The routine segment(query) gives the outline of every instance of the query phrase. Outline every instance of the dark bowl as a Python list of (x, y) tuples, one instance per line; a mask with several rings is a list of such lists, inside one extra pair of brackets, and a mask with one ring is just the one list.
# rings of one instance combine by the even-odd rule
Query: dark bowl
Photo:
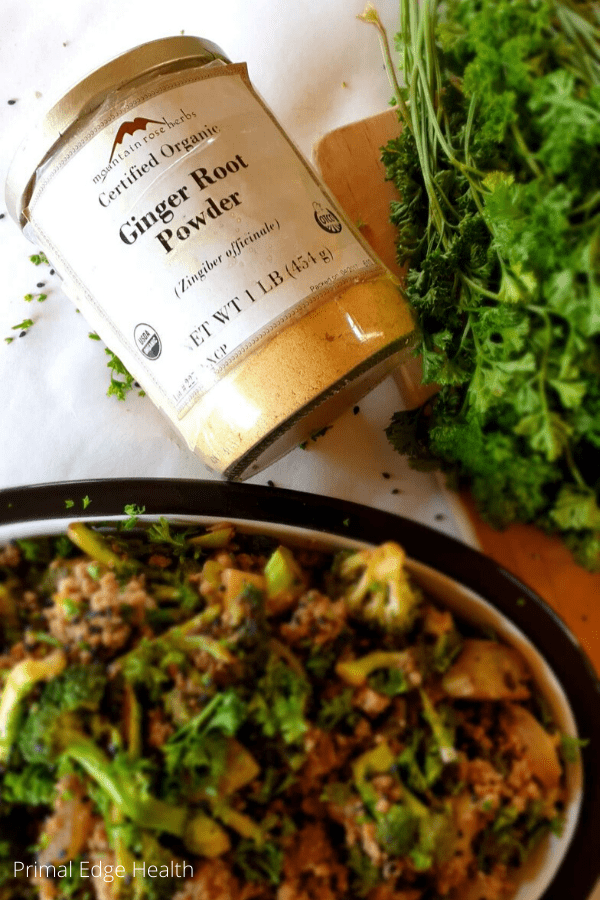
[(549, 837), (525, 868), (514, 900), (587, 900), (600, 875), (598, 824), (600, 820), (600, 782), (596, 761), (600, 740), (600, 682), (578, 641), (552, 609), (534, 591), (489, 558), (442, 533), (405, 518), (354, 503), (289, 490), (214, 481), (138, 479), (116, 479), (47, 484), (0, 490), (0, 544), (12, 538), (59, 532), (72, 519), (107, 520), (125, 518), (124, 509), (129, 503), (145, 508), (144, 519), (161, 516), (180, 521), (234, 520), (247, 530), (258, 530), (280, 535), (285, 542), (340, 547), (396, 541), (406, 549), (413, 575), (438, 601), (479, 625), (492, 626), (527, 657), (538, 686), (549, 704), (561, 730), (586, 740), (577, 761), (567, 766), (566, 823), (562, 837)]

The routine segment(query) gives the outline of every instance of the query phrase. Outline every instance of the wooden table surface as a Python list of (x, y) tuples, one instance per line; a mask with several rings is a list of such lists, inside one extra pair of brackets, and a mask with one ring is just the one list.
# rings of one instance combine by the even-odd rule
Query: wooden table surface
[[(513, 525), (501, 532), (493, 529), (480, 519), (470, 495), (461, 493), (460, 499), (468, 514), (483, 551), (535, 590), (558, 613), (577, 638), (600, 674), (600, 574), (590, 574), (575, 564), (566, 548), (558, 538), (548, 537), (532, 526)], [(314, 148), (314, 161), (328, 187), (352, 221), (358, 224), (364, 236), (391, 270), (401, 275), (395, 260), (394, 240), (396, 231), (389, 222), (389, 202), (397, 196), (392, 184), (385, 181), (384, 170), (380, 160), (380, 148), (399, 131), (396, 113), (391, 109), (379, 115), (344, 127), (326, 134)], [(397, 378), (408, 406), (418, 406), (431, 391), (420, 386), (418, 363), (401, 368)]]

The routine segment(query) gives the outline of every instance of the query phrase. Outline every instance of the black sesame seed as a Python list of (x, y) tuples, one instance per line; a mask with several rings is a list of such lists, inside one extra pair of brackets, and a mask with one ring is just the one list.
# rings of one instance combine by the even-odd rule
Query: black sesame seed
[(9, 99), (8, 101), (8, 105), (12, 105), (16, 104), (17, 100), (15, 99)]
[(54, 269), (50, 269), (49, 275), (53, 275), (55, 274), (55, 270)]
[(386, 472), (382, 472), (382, 477), (385, 479), (390, 479), (391, 476), (390, 473)]
[(6, 216), (5, 215), (4, 213), (0, 213), (0, 219), (2, 219)]
[(360, 412), (360, 408), (357, 404), (355, 407), (354, 405), (353, 411), (354, 415), (356, 415)]
[(395, 489), (392, 489), (391, 493), (395, 495), (400, 493), (400, 490), (397, 488), (393, 488)]
[(27, 332), (28, 331), (24, 330), (19, 333), (19, 337), (21, 338), (27, 334)]
[(274, 481), (270, 480), (267, 481), (267, 486), (272, 487), (274, 487)]
[(40, 282), (36, 284), (37, 288), (42, 288), (46, 285), (45, 284), (44, 282)]
[(440, 513), (439, 513), (434, 516), (436, 521), (444, 521), (446, 517), (444, 514)]

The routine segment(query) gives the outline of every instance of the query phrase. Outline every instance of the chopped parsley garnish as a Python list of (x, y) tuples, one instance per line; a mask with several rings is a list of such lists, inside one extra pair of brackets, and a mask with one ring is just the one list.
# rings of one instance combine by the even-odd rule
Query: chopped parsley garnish
[(34, 254), (29, 257), (29, 259), (33, 264), (37, 266), (41, 264), (45, 264), (49, 265), (49, 262), (46, 256), (43, 252), (39, 252), (41, 253)]
[(12, 330), (21, 330), (30, 328), (34, 324), (34, 320), (30, 319), (31, 318), (26, 318), (16, 325), (12, 326)]

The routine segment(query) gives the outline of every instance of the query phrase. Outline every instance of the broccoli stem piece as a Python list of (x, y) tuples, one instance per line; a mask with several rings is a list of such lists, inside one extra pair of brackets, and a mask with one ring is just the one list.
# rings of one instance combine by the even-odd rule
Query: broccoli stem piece
[(216, 659), (224, 663), (231, 664), (236, 663), (236, 658), (232, 652), (218, 639), (205, 635), (189, 635), (173, 630), (169, 635), (169, 643), (176, 649), (186, 653), (192, 653), (199, 650), (207, 653)]
[(175, 807), (151, 796), (142, 798), (112, 770), (111, 762), (101, 749), (87, 736), (67, 731), (64, 738), (65, 744), (60, 754), (63, 758), (68, 758), (79, 764), (84, 770), (110, 798), (120, 811), (129, 819), (148, 828), (153, 828), (181, 837), (184, 831), (188, 811), (183, 807)]
[(382, 742), (373, 748), (366, 751), (356, 758), (352, 764), (353, 779), (357, 786), (366, 782), (367, 778), (370, 773), (386, 773), (394, 764), (396, 759), (386, 740)]
[(118, 571), (124, 567), (124, 560), (111, 549), (107, 541), (98, 533), (93, 530), (82, 522), (76, 522), (70, 524), (67, 529), (67, 535), (74, 544), (87, 555), (97, 562), (111, 569)]
[(128, 682), (124, 682), (124, 689), (126, 716), (126, 732), (127, 750), (129, 758), (133, 760), (140, 758), (142, 747), (142, 710), (137, 698), (134, 687)]
[(352, 770), (353, 780), (365, 804), (374, 807), (377, 801), (377, 795), (374, 789), (369, 783), (368, 779), (371, 774), (377, 774), (389, 772), (397, 759), (388, 744), (385, 740), (358, 756), (352, 764)]
[(267, 594), (268, 598), (273, 598), (288, 591), (301, 592), (304, 586), (302, 571), (291, 550), (284, 546), (280, 546), (271, 554), (264, 567), (264, 574), (266, 581)]
[(217, 619), (221, 612), (221, 608), (220, 604), (213, 604), (208, 606), (196, 615), (184, 622), (174, 626), (163, 634), (162, 638), (172, 633), (185, 634), (189, 634), (197, 629), (201, 629), (209, 625)]
[[(135, 857), (129, 848), (122, 832), (118, 826), (124, 825), (125, 819), (119, 807), (113, 806), (110, 813), (111, 819), (111, 825), (116, 826), (113, 835), (113, 843), (115, 855), (115, 867), (122, 866), (125, 872), (132, 872), (135, 861)], [(118, 879), (116, 884), (113, 885), (113, 900), (119, 900), (123, 893), (124, 886), (121, 879)]]
[(234, 525), (225, 525), (212, 531), (206, 531), (203, 535), (188, 538), (188, 542), (192, 545), (204, 549), (218, 549), (226, 547), (230, 542), (235, 532)]
[(422, 688), (420, 691), (423, 715), (431, 727), (434, 737), (437, 743), (441, 759), (444, 764), (455, 762), (458, 758), (458, 753), (454, 746), (453, 736), (450, 730), (443, 722), (439, 714), (426, 691)]
[(260, 825), (245, 813), (241, 812), (222, 802), (216, 802), (213, 807), (213, 811), (216, 816), (229, 827), (235, 831), (242, 837), (253, 841), (259, 846), (263, 844), (265, 839), (265, 835)]
[(15, 665), (9, 673), (5, 683), (0, 700), (0, 762), (6, 762), (10, 753), (11, 748), (16, 738), (22, 702), (27, 695), (32, 691), (39, 682), (51, 680), (59, 675), (65, 667), (67, 662), (65, 653), (61, 650), (57, 649), (42, 659), (25, 659)]
[(141, 795), (117, 770), (106, 755), (91, 738), (81, 731), (71, 716), (59, 716), (56, 722), (51, 737), (57, 757), (67, 758), (77, 763), (111, 800), (121, 814), (143, 828), (169, 834), (181, 839), (189, 851), (207, 856), (217, 856), (229, 850), (229, 837), (219, 824), (203, 813), (184, 806), (175, 806), (148, 794)]
[(335, 671), (344, 682), (355, 687), (359, 687), (365, 684), (372, 673), (380, 668), (405, 670), (411, 659), (411, 653), (407, 651), (375, 651), (357, 659), (338, 662), (335, 667)]

